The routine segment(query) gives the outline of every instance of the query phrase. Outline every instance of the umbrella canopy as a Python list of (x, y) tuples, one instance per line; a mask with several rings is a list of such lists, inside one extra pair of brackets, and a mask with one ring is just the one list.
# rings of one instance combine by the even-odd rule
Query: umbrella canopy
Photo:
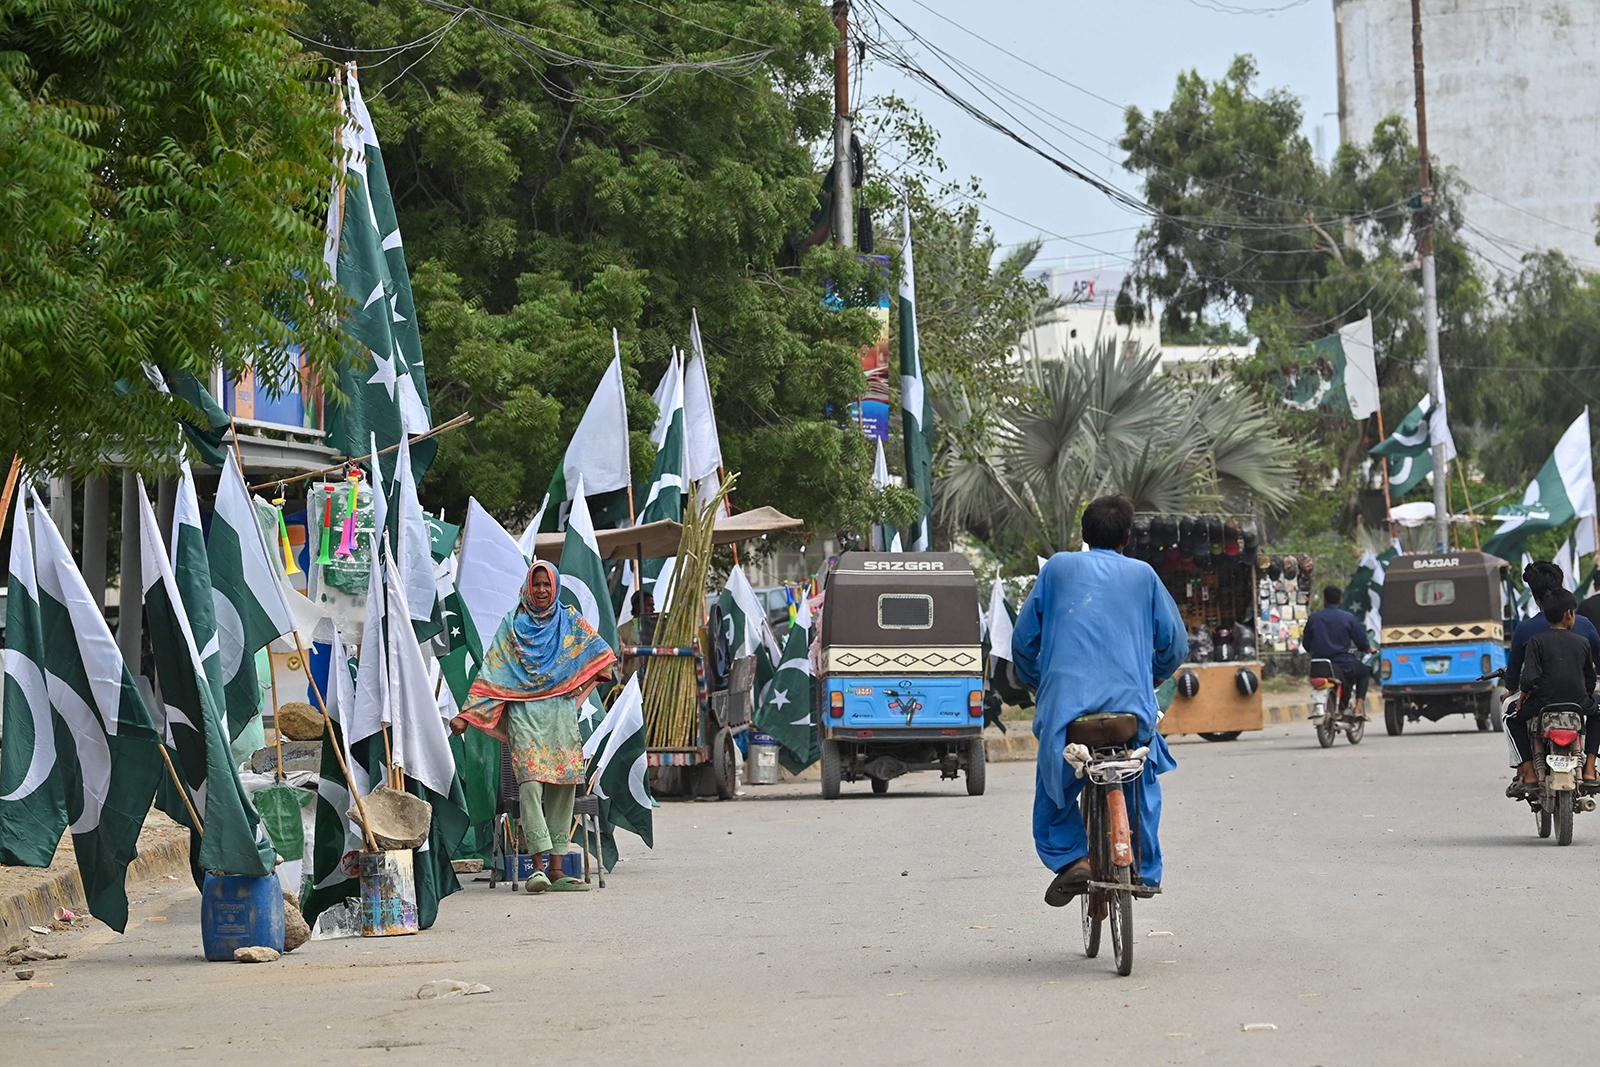
[[(677, 553), (682, 535), (682, 524), (671, 520), (663, 520), (634, 527), (595, 531), (601, 558), (606, 561), (638, 557), (646, 559), (668, 557)], [(771, 507), (762, 507), (753, 510), (717, 516), (713, 541), (717, 545), (729, 544), (803, 526), (803, 520), (787, 516)], [(547, 533), (538, 535), (536, 550), (539, 558), (559, 563), (565, 538), (563, 534)]]

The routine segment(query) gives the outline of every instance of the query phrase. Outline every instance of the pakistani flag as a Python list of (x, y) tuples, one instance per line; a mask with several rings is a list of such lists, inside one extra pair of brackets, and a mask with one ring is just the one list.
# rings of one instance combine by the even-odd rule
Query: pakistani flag
[(690, 484), (700, 484), (699, 500), (703, 503), (711, 499), (720, 484), (712, 479), (722, 470), (723, 460), (697, 311), (691, 311), (691, 344), (693, 353), (684, 371), (683, 392), (685, 472)]
[[(338, 384), (349, 403), (329, 406), (327, 444), (351, 457), (365, 454), (373, 434), (382, 448), (398, 443), (404, 434), (420, 434), (432, 426), (416, 313), (390, 186), (372, 120), (362, 98), (353, 62), (347, 68), (348, 121), (342, 133), (343, 163), (339, 192), (330, 206), (325, 261), (352, 306), (342, 325), (345, 333), (359, 346), (359, 356), (341, 365)], [(417, 466), (424, 473), (437, 446), (431, 440), (418, 444)]]
[(1454, 442), (1443, 419), (1431, 420), (1428, 415), (1433, 409), (1433, 397), (1425, 395), (1388, 437), (1368, 451), (1370, 455), (1387, 459), (1390, 495), (1392, 500), (1397, 500), (1421, 484), (1432, 470), (1432, 447), (1435, 423), (1443, 427), (1447, 461), (1456, 458)]
[(235, 738), (259, 711), (262, 691), (256, 674), (256, 654), (273, 639), (294, 629), (293, 617), (268, 552), (254, 508), (231, 450), (224, 461), (207, 549), (213, 592), (214, 614), (229, 736)]
[[(244, 790), (232, 759), (225, 724), (220, 681), (209, 674), (184, 605), (191, 602), (211, 608), (211, 583), (202, 545), (185, 547), (185, 523), (174, 520), (174, 553), (180, 557), (176, 574), (162, 549), (162, 537), (140, 478), (139, 482), (141, 555), (145, 612), (165, 716), (165, 743), (188, 795), (182, 797), (170, 777), (161, 778), (157, 806), (180, 824), (190, 827), (190, 864), (197, 888), (202, 888), (206, 871), (261, 877), (273, 872), (276, 857), (273, 845), (261, 829), (260, 817)], [(200, 825), (189, 813), (192, 806)]]
[(619, 827), (638, 835), (646, 846), (653, 848), (653, 809), (657, 806), (649, 789), (645, 723), (641, 690), (636, 676), (630, 679), (611, 707), (585, 740), (584, 753), (589, 762), (588, 780), (590, 789), (601, 801), (602, 860), (608, 871), (615, 866), (616, 858), (613, 829)]
[(1358, 321), (1341, 327), (1338, 332), (1297, 350), (1284, 367), (1284, 400), (1291, 406), (1304, 410), (1321, 410), (1359, 420), (1371, 416), (1379, 408), (1379, 393), (1375, 368), (1371, 314)]
[(1503, 507), (1495, 517), (1501, 524), (1495, 534), (1483, 543), (1482, 550), (1505, 559), (1515, 558), (1534, 532), (1559, 527), (1575, 519), (1591, 521), (1578, 523), (1579, 547), (1588, 552), (1593, 551), (1593, 532), (1596, 513), (1596, 494), (1592, 465), (1588, 408), (1568, 428), (1534, 481), (1528, 487), (1520, 504)]
[[(637, 521), (641, 524), (662, 520), (683, 521), (683, 494), (686, 488), (685, 473), (684, 379), (680, 363), (675, 355), (657, 393), (661, 412), (656, 428), (658, 449), (649, 487)], [(659, 609), (671, 577), (671, 559), (650, 559), (643, 562), (643, 588), (655, 595)]]
[(366, 794), (375, 780), (368, 774), (366, 761), (357, 757), (360, 746), (347, 745), (344, 732), (354, 705), (354, 681), (351, 657), (331, 619), (318, 630), (332, 629), (330, 641), (315, 640), (309, 652), (311, 674), (323, 694), (332, 728), (324, 733), (321, 747), (311, 875), (301, 897), (300, 907), (308, 923), (314, 924), (318, 915), (328, 907), (360, 893), (356, 856), (366, 846), (360, 825), (346, 816), (355, 803), (340, 762), (341, 750), (358, 792)]
[(431, 534), (418, 497), (412, 464), (413, 448), (409, 441), (398, 450), (395, 561), (399, 568), (411, 620), (419, 640), (427, 640), (437, 633), (442, 623), (439, 615)]
[(1357, 567), (1344, 591), (1342, 605), (1362, 620), (1371, 642), (1375, 648), (1380, 644), (1382, 631), (1381, 614), (1382, 592), (1388, 565), (1399, 553), (1399, 547), (1392, 545), (1381, 553), (1363, 552)]
[(197, 417), (191, 418), (186, 414), (178, 419), (185, 436), (207, 466), (221, 468), (227, 448), (223, 437), (230, 428), (229, 416), (197, 376), (188, 371), (166, 376), (165, 381), (171, 394), (189, 405)]
[(770, 680), (781, 655), (765, 609), (753, 589), (742, 567), (736, 564), (730, 572), (719, 602), (733, 660), (753, 655), (757, 662), (753, 691), (759, 695)]
[(791, 773), (797, 774), (819, 758), (820, 748), (813, 712), (813, 681), (809, 650), (811, 614), (808, 598), (802, 595), (798, 612), (786, 638), (782, 658), (771, 681), (763, 692), (753, 719), (755, 727), (778, 742), (780, 746), (780, 760)]
[(921, 358), (915, 308), (915, 285), (909, 204), (904, 207), (904, 237), (902, 249), (902, 275), (899, 288), (899, 333), (903, 430), (906, 461), (906, 486), (918, 495), (921, 504), (920, 513), (912, 532), (911, 551), (928, 551), (931, 546), (929, 519), (932, 507), (932, 448), (933, 416), (931, 400), (927, 393), (924, 371)]
[[(463, 734), (450, 736), (451, 751), (461, 776), (470, 829), (455, 855), (488, 860), (498, 795), (501, 760), (501, 743), (478, 730), (468, 730)], [(439, 582), (442, 628), (432, 644), (445, 682), (440, 699), (448, 718), (465, 700), (479, 667), (481, 644), (471, 614), (454, 582), (454, 558), (441, 562)]]
[(619, 344), (615, 329), (613, 333), (615, 356), (600, 381), (554, 475), (548, 489), (549, 503), (558, 506), (544, 509), (543, 530), (553, 532), (565, 528), (567, 507), (560, 506), (572, 500), (581, 476), (591, 500), (591, 516), (598, 515), (602, 529), (627, 525), (631, 476), (627, 407)]
[(57, 763), (57, 739), (43, 667), (45, 661), (32, 542), (26, 514), (27, 493), (18, 493), (12, 527), (4, 649), (3, 743), (0, 747), (0, 864), (48, 867), (67, 823), (66, 796)]
[(576, 608), (615, 652), (620, 648), (616, 620), (601, 558), (584, 491), (584, 479), (580, 473), (577, 479), (562, 553), (560, 571), (560, 601)]
[(516, 540), (473, 498), (469, 498), (466, 520), (462, 530), (456, 570), (456, 583), (462, 600), (476, 625), (479, 655), (486, 651), (483, 638), (491, 639), (505, 617), (515, 610), (529, 567), (529, 561), (523, 554)]
[(127, 906), (124, 884), (127, 865), (137, 856), (137, 839), (164, 768), (158, 751), (159, 735), (112, 635), (43, 503), (34, 491), (34, 533), (43, 675), (55, 719), (54, 755), (80, 874), (91, 914), (119, 932), (126, 928)]

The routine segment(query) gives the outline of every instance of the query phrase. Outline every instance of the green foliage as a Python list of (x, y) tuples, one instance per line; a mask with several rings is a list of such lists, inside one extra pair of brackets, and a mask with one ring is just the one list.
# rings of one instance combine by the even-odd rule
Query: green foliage
[[(645, 436), (655, 417), (649, 396), (676, 347), (688, 344), (691, 311), (698, 310), (728, 470), (740, 472), (739, 500), (772, 505), (824, 527), (871, 506), (870, 456), (846, 409), (863, 388), (856, 350), (874, 334), (868, 313), (824, 306), (830, 285), (849, 306), (876, 300), (879, 282), (872, 266), (829, 248), (799, 251), (798, 236), (810, 233), (820, 178), (810, 150), (829, 123), (827, 64), (835, 37), (826, 7), (794, 0), (766, 0), (736, 5), (682, 2), (502, 0), (494, 20), (463, 17), (433, 45), (403, 51), (362, 71), (366, 94), (386, 157), (415, 282), (435, 417), (473, 412), (475, 424), (445, 438), (422, 490), (428, 503), (460, 514), (469, 493), (502, 516), (522, 516), (534, 509), (612, 351), (612, 328), (619, 332), (627, 383), (635, 476), (643, 481), (654, 454)], [(410, 43), (451, 23), (452, 12), (418, 1), (310, 0), (299, 27), (333, 58)], [(605, 68), (713, 60), (767, 49), (772, 52), (750, 69), (652, 74)]]
[(127, 4), (106, 0), (0, 0), (0, 407), (0, 453), (19, 451), (34, 470), (87, 470), (117, 452), (145, 469), (171, 467), (175, 413), (193, 409), (148, 387), (143, 368), (153, 364), (206, 377), (217, 360), (235, 376), (252, 364), (263, 378), (276, 379), (288, 362), (287, 345), (300, 344), (313, 369), (326, 373), (344, 348), (332, 324), (338, 299), (324, 284), (321, 229), (333, 171), (331, 151), (339, 121), (331, 90), (316, 81), (320, 71), (284, 30), (291, 6), (282, 0), (168, 0), (160, 4)]

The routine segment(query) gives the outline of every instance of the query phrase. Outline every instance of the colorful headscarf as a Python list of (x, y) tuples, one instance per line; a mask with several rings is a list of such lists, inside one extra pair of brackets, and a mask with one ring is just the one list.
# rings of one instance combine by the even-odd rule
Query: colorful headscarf
[[(541, 559), (530, 566), (516, 610), (501, 622), (460, 713), (469, 723), (487, 732), (496, 733), (507, 701), (534, 701), (575, 691), (607, 671), (617, 661), (614, 652), (575, 608), (559, 601), (560, 577), (555, 565)], [(533, 576), (541, 567), (547, 571), (556, 597), (545, 611), (535, 609), (533, 599)]]

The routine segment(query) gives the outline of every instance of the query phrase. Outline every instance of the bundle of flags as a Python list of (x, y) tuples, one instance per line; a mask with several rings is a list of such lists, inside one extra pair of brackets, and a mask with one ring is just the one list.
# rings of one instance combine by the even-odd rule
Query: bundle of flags
[(809, 651), (812, 617), (809, 598), (802, 598), (783, 645), (782, 653), (771, 678), (761, 689), (753, 720), (754, 728), (778, 741), (780, 762), (792, 773), (797, 774), (820, 758), (820, 741), (814, 714), (814, 680)]

